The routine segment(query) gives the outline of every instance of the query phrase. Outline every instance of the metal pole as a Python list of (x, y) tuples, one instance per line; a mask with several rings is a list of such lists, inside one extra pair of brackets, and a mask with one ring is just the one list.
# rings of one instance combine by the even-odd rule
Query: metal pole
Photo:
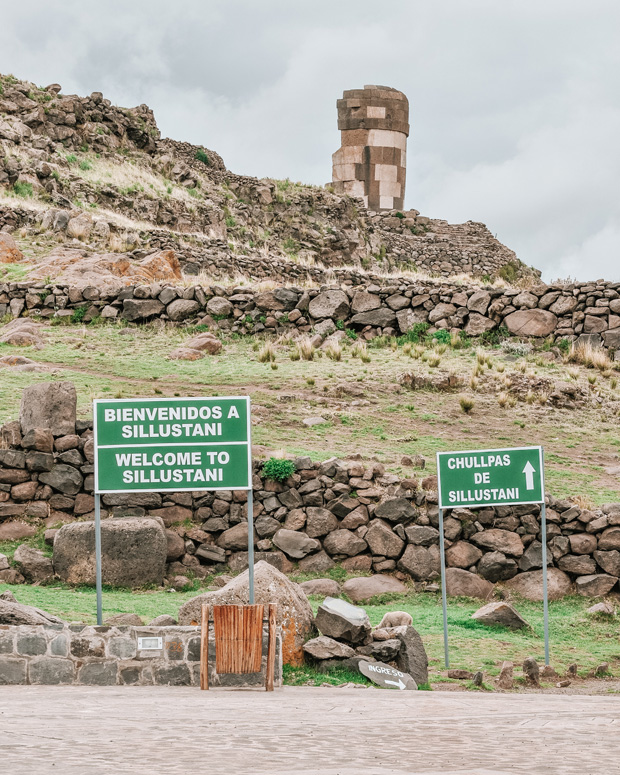
[(102, 626), (102, 578), (101, 555), (101, 531), (100, 508), (100, 497), (99, 493), (95, 493), (95, 547), (96, 569), (96, 588), (97, 624)]
[(447, 612), (446, 570), (445, 565), (444, 529), (443, 518), (443, 509), (439, 507), (439, 530), (440, 550), (441, 572), (442, 601), (443, 613), (444, 645), (444, 652), (445, 668), (449, 669), (449, 654), (448, 635)]
[(546, 518), (546, 507), (544, 491), (543, 492), (543, 500), (541, 504), (542, 524), (541, 528), (542, 538), (542, 552), (543, 574), (543, 592), (544, 614), (544, 631), (545, 653), (545, 665), (549, 665), (550, 661), (549, 648), (549, 623), (548, 600), (547, 567), (547, 541)]
[(253, 489), (248, 490), (247, 507), (248, 531), (248, 559), (249, 581), (249, 604), (253, 605), (255, 601), (254, 596), (254, 548), (253, 535), (254, 531), (253, 510)]

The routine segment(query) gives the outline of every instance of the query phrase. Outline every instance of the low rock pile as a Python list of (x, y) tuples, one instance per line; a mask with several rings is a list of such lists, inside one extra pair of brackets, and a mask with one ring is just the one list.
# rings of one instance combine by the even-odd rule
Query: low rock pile
[(411, 675), (418, 686), (428, 682), (428, 659), (419, 634), (412, 626), (382, 627), (373, 630), (368, 617), (364, 610), (343, 600), (327, 597), (318, 609), (315, 624), (321, 635), (306, 642), (302, 648), (312, 661), (318, 664), (320, 670), (327, 671), (334, 667), (345, 667), (356, 670), (359, 661), (369, 659), (392, 664), (398, 669)]

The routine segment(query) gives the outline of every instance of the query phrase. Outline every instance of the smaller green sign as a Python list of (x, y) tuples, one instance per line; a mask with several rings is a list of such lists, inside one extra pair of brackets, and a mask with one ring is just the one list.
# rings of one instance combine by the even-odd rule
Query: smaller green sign
[(183, 398), (98, 400), (94, 402), (95, 492), (102, 493), (160, 491), (239, 490), (252, 488), (252, 480), (249, 397), (216, 397), (212, 398)]
[(437, 464), (439, 508), (476, 507), (525, 503), (541, 503), (544, 499), (544, 476), (542, 447), (533, 447), (447, 452), (437, 453)]

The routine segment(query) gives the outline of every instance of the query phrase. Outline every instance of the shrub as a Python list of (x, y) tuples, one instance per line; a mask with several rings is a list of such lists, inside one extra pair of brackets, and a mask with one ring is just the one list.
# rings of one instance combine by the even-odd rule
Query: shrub
[(85, 316), (89, 305), (82, 305), (77, 307), (73, 313), (70, 319), (72, 323), (81, 323)]
[(413, 325), (411, 329), (404, 335), (398, 338), (398, 344), (411, 343), (418, 343), (425, 338), (427, 332), (430, 327), (429, 323), (421, 322)]
[(25, 198), (31, 198), (33, 195), (33, 187), (31, 183), (16, 181), (13, 186), (13, 189), (16, 195)]
[(67, 162), (70, 164), (74, 163), (77, 161), (77, 157), (73, 154), (68, 154), (66, 157)]
[(211, 166), (211, 163), (209, 157), (203, 149), (198, 149), (195, 154), (195, 158), (199, 161), (203, 163), (208, 166)]
[(499, 271), (499, 277), (508, 283), (514, 283), (517, 277), (519, 268), (514, 262), (509, 262), (502, 267)]
[(271, 457), (269, 460), (264, 463), (262, 470), (263, 475), (267, 478), (279, 482), (285, 482), (295, 471), (295, 466), (293, 461)]
[(89, 161), (85, 160), (84, 160), (79, 164), (79, 168), (84, 171), (87, 171), (92, 169), (92, 165)]
[(431, 338), (435, 341), (441, 344), (446, 344), (446, 345), (451, 343), (451, 333), (446, 329), (440, 329), (433, 333)]

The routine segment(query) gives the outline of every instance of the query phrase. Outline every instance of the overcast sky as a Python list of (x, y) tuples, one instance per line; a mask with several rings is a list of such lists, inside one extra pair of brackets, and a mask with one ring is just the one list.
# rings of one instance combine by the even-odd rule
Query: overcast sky
[(238, 173), (291, 179), (320, 184), (331, 180), (331, 155), (339, 146), (335, 104), (343, 90), (375, 83), (404, 90), (411, 104), (406, 204), (427, 215), (455, 222), (482, 221), (525, 262), (542, 269), (544, 278), (620, 279), (620, 4), (615, 0), (403, 0), (170, 0), (61, 0), (24, 0), (4, 5), (0, 19), (0, 70), (44, 85), (58, 81), (66, 93), (101, 91), (117, 105), (150, 104), (164, 135), (205, 145), (221, 154), (228, 168)]

